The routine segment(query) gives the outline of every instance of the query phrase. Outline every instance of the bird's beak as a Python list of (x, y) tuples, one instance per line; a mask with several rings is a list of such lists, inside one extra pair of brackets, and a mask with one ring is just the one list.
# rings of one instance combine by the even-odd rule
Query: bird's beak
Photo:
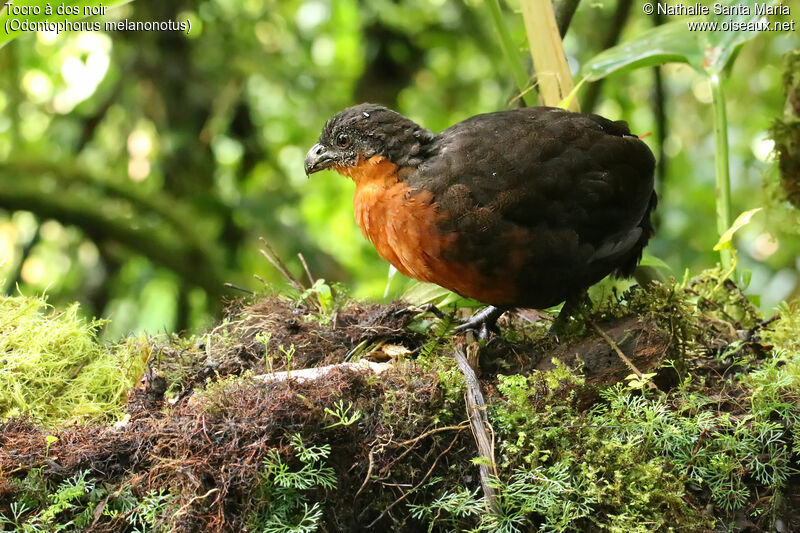
[(334, 162), (334, 158), (328, 153), (326, 147), (318, 142), (308, 152), (305, 159), (305, 171), (308, 176), (316, 172), (323, 170), (332, 166)]

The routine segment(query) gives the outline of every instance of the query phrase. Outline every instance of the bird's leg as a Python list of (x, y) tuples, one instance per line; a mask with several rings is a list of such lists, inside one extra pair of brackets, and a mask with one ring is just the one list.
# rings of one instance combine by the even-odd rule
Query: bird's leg
[(456, 331), (473, 331), (477, 332), (481, 340), (485, 340), (488, 336), (490, 331), (497, 332), (497, 328), (496, 323), (499, 318), (508, 308), (489, 306), (474, 314), (469, 320), (464, 322), (455, 328)]
[(432, 303), (427, 303), (416, 307), (417, 310), (423, 313), (429, 312), (435, 315), (438, 319), (443, 319), (445, 315), (441, 310)]
[(558, 315), (552, 324), (549, 330), (550, 333), (557, 336), (565, 334), (570, 318), (578, 314), (582, 306), (591, 302), (586, 291), (582, 291), (567, 298)]

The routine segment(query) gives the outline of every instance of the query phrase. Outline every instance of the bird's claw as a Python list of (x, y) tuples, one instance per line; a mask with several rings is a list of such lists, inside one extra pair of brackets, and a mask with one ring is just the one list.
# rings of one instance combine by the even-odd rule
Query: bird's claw
[(481, 341), (487, 340), (492, 333), (496, 334), (500, 332), (495, 325), (489, 327), (486, 322), (480, 321), (474, 322), (470, 320), (456, 327), (454, 331), (461, 332), (474, 332)]
[(497, 319), (504, 313), (505, 309), (498, 308), (493, 306), (490, 306), (472, 315), (472, 317), (455, 328), (455, 331), (460, 332), (471, 331), (475, 332), (480, 340), (487, 340), (492, 333), (499, 334), (499, 330), (497, 326)]

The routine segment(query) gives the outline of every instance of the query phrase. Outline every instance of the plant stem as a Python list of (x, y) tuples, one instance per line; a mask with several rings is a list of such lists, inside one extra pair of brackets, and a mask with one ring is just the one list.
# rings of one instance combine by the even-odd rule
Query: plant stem
[[(551, 0), (522, 0), (521, 7), (531, 54), (536, 72), (542, 100), (545, 105), (556, 106), (566, 99), (573, 89), (574, 85), (555, 17)], [(573, 98), (568, 106), (571, 111), (579, 111), (578, 100)]]
[(522, 98), (526, 105), (531, 106), (536, 104), (536, 96), (535, 92), (529, 90), (529, 77), (522, 62), (521, 57), (505, 22), (499, 2), (499, 0), (485, 0), (490, 12), (492, 19), (500, 38), (501, 47), (505, 56), (512, 75), (519, 90)]
[[(731, 211), (730, 189), (729, 153), (727, 128), (726, 105), (721, 76), (717, 73), (712, 73), (709, 78), (712, 95), (712, 105), (714, 117), (715, 147), (716, 191), (716, 209), (718, 234), (721, 236), (731, 225), (730, 215)], [(732, 264), (732, 257), (729, 250), (720, 250), (720, 258), (722, 267), (725, 271), (729, 270)]]

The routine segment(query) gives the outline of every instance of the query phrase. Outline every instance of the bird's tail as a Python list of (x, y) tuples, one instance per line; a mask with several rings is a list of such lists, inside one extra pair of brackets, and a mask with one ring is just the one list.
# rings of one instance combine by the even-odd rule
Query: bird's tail
[(629, 255), (623, 263), (613, 272), (613, 276), (617, 278), (627, 278), (632, 276), (641, 258), (644, 249), (654, 232), (651, 216), (657, 205), (658, 200), (656, 192), (653, 191), (647, 208), (639, 225), (643, 230), (636, 244), (632, 247)]

